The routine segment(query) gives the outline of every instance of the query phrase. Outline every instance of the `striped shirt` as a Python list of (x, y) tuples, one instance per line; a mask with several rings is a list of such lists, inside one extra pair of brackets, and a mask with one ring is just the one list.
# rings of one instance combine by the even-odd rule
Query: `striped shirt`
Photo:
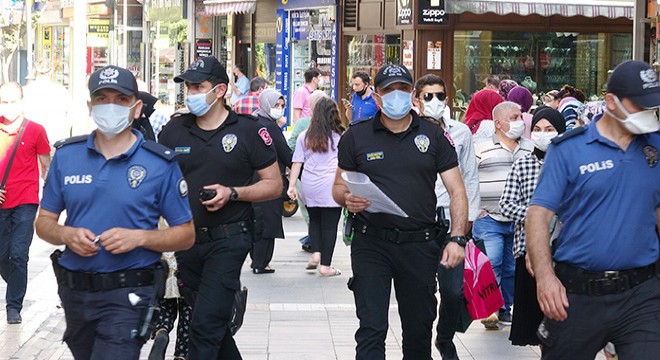
[(475, 145), (475, 153), (479, 170), (481, 201), (481, 208), (486, 211), (494, 219), (498, 221), (512, 221), (500, 213), (499, 206), (499, 201), (503, 191), (506, 178), (509, 173), (514, 162), (528, 154), (533, 150), (534, 146), (530, 140), (523, 138), (519, 139), (518, 145), (515, 149), (511, 150), (502, 144), (496, 133), (489, 138), (476, 140)]

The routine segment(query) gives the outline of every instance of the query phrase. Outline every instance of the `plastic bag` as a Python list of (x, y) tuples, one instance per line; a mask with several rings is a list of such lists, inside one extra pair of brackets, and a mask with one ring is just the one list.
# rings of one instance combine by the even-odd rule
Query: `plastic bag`
[(504, 301), (489, 259), (475, 244), (471, 239), (467, 244), (465, 248), (466, 253), (464, 271), (464, 292), (468, 310), (471, 318), (475, 320), (488, 317), (504, 305)]

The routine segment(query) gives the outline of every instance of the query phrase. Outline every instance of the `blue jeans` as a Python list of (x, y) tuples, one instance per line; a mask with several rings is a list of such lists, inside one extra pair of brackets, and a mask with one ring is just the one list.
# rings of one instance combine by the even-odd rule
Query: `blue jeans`
[(6, 297), (6, 307), (21, 311), (24, 297), (26, 292), (28, 272), (27, 263), (28, 263), (29, 251), (34, 232), (34, 223), (38, 205), (34, 204), (25, 204), (9, 209), (0, 209), (0, 275), (7, 284)]
[(503, 295), (506, 311), (510, 312), (511, 306), (513, 302), (515, 271), (515, 260), (513, 254), (514, 222), (504, 222), (498, 221), (487, 215), (476, 220), (473, 225), (473, 237), (478, 240), (483, 240), (486, 249), (487, 255), (491, 262), (492, 267)]

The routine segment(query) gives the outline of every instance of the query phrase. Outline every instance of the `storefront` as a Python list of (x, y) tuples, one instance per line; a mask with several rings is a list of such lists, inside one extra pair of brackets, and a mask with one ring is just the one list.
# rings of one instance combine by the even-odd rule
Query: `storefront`
[[(287, 104), (291, 104), (294, 91), (304, 84), (304, 74), (305, 70), (312, 67), (320, 70), (325, 78), (325, 85), (320, 89), (327, 92), (332, 98), (337, 99), (338, 93), (337, 89), (338, 61), (337, 53), (338, 43), (337, 7), (336, 0), (279, 0), (276, 21), (277, 39), (275, 51), (276, 55), (276, 88), (287, 97)], [(286, 115), (289, 119), (290, 106), (287, 106)]]
[(70, 74), (71, 62), (70, 55), (72, 52), (71, 44), (72, 34), (72, 29), (69, 24), (72, 14), (72, 3), (63, 2), (60, 4), (55, 4), (47, 8), (41, 15), (36, 26), (35, 47), (35, 60), (44, 59), (50, 60), (53, 66), (53, 71), (50, 79), (69, 88), (70, 84)]

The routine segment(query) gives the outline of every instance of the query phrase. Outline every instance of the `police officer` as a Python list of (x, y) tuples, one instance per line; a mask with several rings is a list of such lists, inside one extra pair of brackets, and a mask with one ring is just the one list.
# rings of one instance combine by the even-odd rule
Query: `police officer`
[[(654, 71), (644, 62), (626, 61), (615, 68), (607, 84), (606, 112), (588, 126), (577, 128), (553, 140), (547, 152), (543, 171), (529, 207), (526, 224), (526, 233), (533, 270), (536, 279), (538, 300), (545, 317), (537, 332), (543, 345), (543, 359), (592, 359), (608, 341), (613, 342), (621, 359), (654, 359), (660, 351), (660, 327), (656, 326), (660, 313), (660, 284), (654, 265), (658, 259), (660, 214), (660, 170), (658, 163), (658, 149), (660, 145), (659, 124), (656, 113), (660, 105), (660, 85)], [(551, 253), (549, 243), (549, 225), (555, 212), (564, 225)]]
[[(158, 267), (162, 251), (182, 250), (191, 247), (195, 238), (192, 217), (187, 197), (187, 186), (172, 151), (152, 141), (145, 141), (139, 131), (132, 129), (131, 121), (139, 116), (142, 104), (137, 97), (137, 83), (129, 70), (113, 66), (108, 66), (93, 73), (89, 80), (90, 99), (88, 106), (98, 129), (90, 135), (71, 138), (55, 144), (57, 149), (47, 178), (36, 226), (37, 234), (52, 245), (66, 245), (63, 253), (56, 251), (52, 257), (67, 324), (64, 339), (76, 359), (138, 359), (145, 337), (143, 320), (148, 320), (148, 306), (156, 303), (154, 285), (160, 278), (164, 283), (164, 275)], [(158, 231), (158, 221), (162, 215), (171, 227)], [(65, 225), (58, 224), (59, 215), (65, 209), (67, 213)]]
[[(435, 123), (422, 119), (411, 109), (414, 92), (412, 78), (407, 69), (399, 65), (387, 65), (380, 69), (375, 79), (376, 99), (381, 110), (371, 119), (353, 126), (345, 133), (339, 144), (338, 169), (333, 191), (335, 201), (357, 215), (353, 221), (354, 237), (351, 250), (353, 276), (349, 281), (349, 288), (353, 291), (360, 325), (355, 335), (357, 359), (384, 359), (391, 285), (393, 279), (403, 331), (403, 355), (405, 359), (430, 360), (432, 326), (436, 313), (436, 272), (439, 262), (449, 268), (456, 266), (464, 259), (465, 234), (467, 221), (467, 197), (458, 166), (456, 153), (444, 134), (444, 130)], [(347, 171), (355, 171), (365, 174), (409, 216), (407, 217), (368, 211), (370, 200), (351, 194), (341, 176)], [(441, 253), (441, 243), (436, 240), (446, 238), (436, 224), (434, 184), (439, 173), (451, 198), (450, 211), (453, 220), (451, 240)]]
[[(282, 182), (270, 133), (253, 116), (237, 114), (224, 104), (229, 80), (224, 66), (213, 56), (199, 59), (186, 72), (174, 78), (176, 82), (185, 82), (188, 91), (186, 101), (190, 113), (174, 117), (162, 130), (158, 140), (181, 155), (177, 159), (192, 191), (201, 194), (190, 199), (196, 230), (196, 243), (190, 250), (177, 253), (182, 295), (194, 306), (190, 332), (189, 359), (242, 359), (229, 329), (234, 294), (239, 291), (241, 267), (252, 245), (252, 202), (274, 199), (281, 196)], [(255, 171), (260, 179), (256, 184), (252, 181)]]

